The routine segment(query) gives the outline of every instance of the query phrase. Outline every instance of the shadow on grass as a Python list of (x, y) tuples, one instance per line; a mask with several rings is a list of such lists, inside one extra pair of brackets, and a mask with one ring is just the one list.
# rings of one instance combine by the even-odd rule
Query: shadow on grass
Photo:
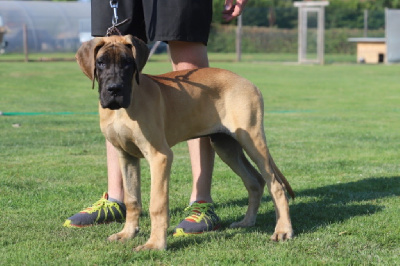
[[(394, 176), (392, 177), (386, 177), (368, 178), (354, 182), (346, 183), (341, 183), (313, 189), (309, 189), (301, 191), (297, 191), (296, 199), (290, 203), (290, 211), (294, 230), (296, 235), (315, 231), (319, 228), (330, 224), (343, 222), (353, 217), (359, 216), (370, 215), (381, 211), (383, 207), (373, 203), (373, 201), (390, 197), (400, 196), (400, 176)], [(269, 211), (265, 213), (259, 212), (256, 225), (255, 227), (241, 229), (242, 232), (250, 232), (263, 231), (269, 234), (273, 233), (275, 225), (275, 211)], [(209, 237), (195, 238), (186, 239), (173, 243), (169, 248), (174, 249), (178, 249), (183, 246), (206, 241), (211, 241)], [(221, 202), (222, 205), (232, 205), (247, 206), (248, 198), (244, 198), (231, 201)], [(223, 221), (223, 230), (229, 227), (230, 223), (235, 222), (234, 218)], [(234, 232), (225, 232), (224, 238), (229, 238), (236, 234)], [(271, 201), (270, 196), (266, 192), (262, 202)]]
[[(389, 197), (400, 195), (400, 176), (387, 177), (368, 178), (354, 182), (346, 183), (341, 183), (313, 189), (309, 189), (297, 192), (295, 200), (290, 202), (290, 210), (293, 227), (296, 234), (312, 232), (323, 226), (344, 221), (356, 216), (370, 215), (380, 211), (384, 208), (383, 207), (372, 203), (372, 201)], [(266, 213), (259, 213), (257, 220), (256, 227), (260, 227), (268, 232), (273, 232), (274, 228), (275, 214), (274, 210)], [(243, 205), (247, 204), (247, 199), (243, 199), (229, 204), (236, 204)], [(263, 198), (263, 201), (271, 201), (270, 196), (266, 193), (268, 196)]]
[(291, 209), (292, 222), (295, 230), (298, 234), (301, 233), (313, 232), (320, 227), (335, 223), (342, 222), (356, 216), (370, 215), (380, 211), (384, 208), (378, 204), (376, 204), (372, 201), (400, 195), (400, 176), (389, 177), (369, 178), (354, 182), (337, 184), (319, 188), (300, 191), (298, 197), (304, 198), (308, 197), (312, 199), (309, 202), (296, 204), (296, 201), (292, 204)]

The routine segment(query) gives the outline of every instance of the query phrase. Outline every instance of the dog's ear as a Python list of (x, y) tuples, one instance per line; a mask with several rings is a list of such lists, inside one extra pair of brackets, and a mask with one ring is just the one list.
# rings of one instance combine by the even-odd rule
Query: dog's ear
[(131, 35), (128, 35), (124, 36), (127, 43), (132, 44), (132, 52), (136, 62), (136, 64), (138, 68), (138, 72), (141, 72), (145, 65), (148, 59), (149, 54), (149, 50), (145, 42)]
[(95, 66), (96, 56), (99, 49), (104, 45), (104, 41), (102, 37), (98, 37), (83, 43), (79, 49), (78, 50), (75, 57), (81, 69), (86, 76), (93, 81), (93, 86), (94, 88), (95, 76)]

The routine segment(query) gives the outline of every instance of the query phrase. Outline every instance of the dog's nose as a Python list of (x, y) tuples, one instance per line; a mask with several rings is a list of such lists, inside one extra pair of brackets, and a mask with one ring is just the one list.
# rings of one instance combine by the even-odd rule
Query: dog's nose
[(112, 83), (114, 84), (110, 84), (107, 88), (107, 91), (112, 94), (116, 94), (117, 93), (121, 90), (122, 90), (122, 86), (123, 88), (122, 84)]

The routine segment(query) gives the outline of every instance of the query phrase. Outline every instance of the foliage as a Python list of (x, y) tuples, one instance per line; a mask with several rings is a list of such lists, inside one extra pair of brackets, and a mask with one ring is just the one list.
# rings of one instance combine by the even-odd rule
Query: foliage
[(279, 8), (257, 7), (249, 7), (244, 10), (243, 15), (243, 25), (252, 26), (258, 26), (271, 27), (275, 26), (279, 28), (291, 29), (297, 27), (297, 12), (298, 12), (296, 8)]
[[(390, 0), (367, 0), (363, 1), (355, 0), (331, 0), (329, 5), (326, 9), (326, 28), (340, 28), (344, 27), (351, 28), (364, 28), (364, 10), (369, 10), (368, 25), (369, 29), (379, 29), (384, 27), (385, 20), (384, 17), (384, 8), (400, 8), (400, 0), (388, 1)], [(293, 7), (293, 1), (289, 0), (284, 1), (272, 0), (254, 1), (250, 0), (247, 5), (243, 13), (243, 24), (250, 26), (263, 26), (283, 28), (297, 28), (297, 8)], [(213, 0), (214, 10), (213, 23), (225, 24), (222, 20), (221, 14), (223, 7), (224, 0)], [(234, 24), (237, 22), (234, 21), (228, 24)]]
[[(249, 25), (260, 26), (265, 25), (265, 20), (266, 16), (270, 17), (270, 8), (291, 8), (293, 5), (291, 0), (249, 0), (244, 11), (249, 14), (248, 18), (252, 21), (256, 21)], [(222, 13), (224, 6), (225, 0), (214, 0), (213, 3), (214, 14), (213, 17), (213, 23), (226, 24), (222, 19), (221, 13)], [(286, 20), (287, 16), (278, 16), (284, 20)], [(235, 24), (235, 21), (228, 23), (229, 24)]]
[[(244, 26), (242, 29), (242, 49), (243, 53), (297, 53), (298, 38), (297, 29), (285, 29), (262, 27)], [(334, 28), (325, 30), (325, 52), (333, 54), (354, 54), (356, 47), (354, 43), (347, 42), (349, 37), (360, 37), (363, 33), (363, 29)], [(208, 46), (210, 52), (222, 52), (224, 53), (235, 52), (235, 46), (236, 26), (222, 26), (214, 23), (211, 32)], [(385, 33), (383, 29), (378, 30), (369, 30), (367, 34), (371, 37), (383, 37)], [(309, 42), (308, 46), (312, 49), (316, 44), (311, 41), (317, 37), (313, 36), (313, 38), (309, 38)], [(316, 34), (315, 31), (309, 31), (309, 34)]]
[(362, 0), (364, 1), (356, 0), (329, 0), (330, 4), (333, 8), (346, 9), (353, 9), (351, 10), (357, 9), (364, 10), (362, 9), (375, 10), (381, 10), (385, 8), (400, 8), (400, 1), (398, 0)]

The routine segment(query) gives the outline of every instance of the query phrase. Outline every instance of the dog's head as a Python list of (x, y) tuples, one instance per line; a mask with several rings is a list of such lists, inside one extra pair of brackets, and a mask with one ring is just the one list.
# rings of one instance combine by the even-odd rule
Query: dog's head
[(139, 74), (143, 68), (148, 58), (149, 50), (144, 42), (130, 35), (122, 36), (98, 37), (84, 43), (78, 50), (76, 56), (77, 61), (82, 70), (93, 82), (93, 87), (96, 79), (98, 83), (100, 101), (102, 108), (108, 108), (113, 110), (122, 108), (126, 108), (130, 105), (132, 88), (132, 83), (136, 81), (139, 85)]

